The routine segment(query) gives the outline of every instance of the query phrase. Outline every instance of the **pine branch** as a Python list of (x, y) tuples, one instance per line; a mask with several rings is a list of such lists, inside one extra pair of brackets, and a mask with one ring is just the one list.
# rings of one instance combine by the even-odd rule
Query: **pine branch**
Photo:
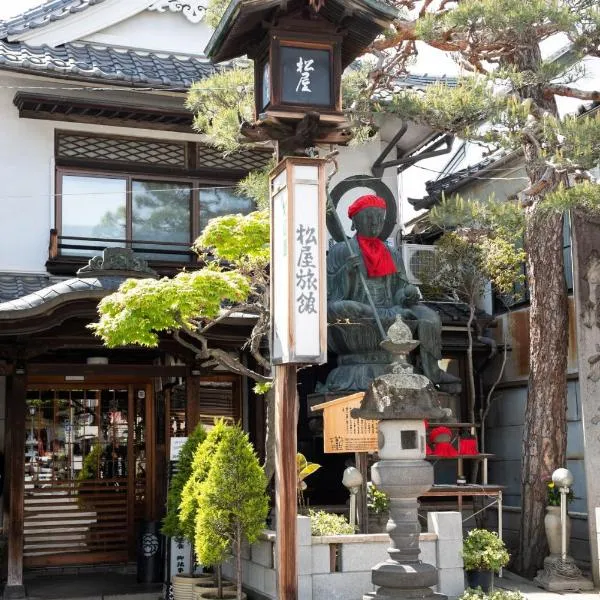
[(585, 101), (592, 101), (596, 102), (600, 101), (600, 91), (590, 91), (580, 90), (569, 86), (557, 84), (549, 84), (544, 86), (544, 94), (548, 96), (557, 95), (567, 97), (576, 98)]

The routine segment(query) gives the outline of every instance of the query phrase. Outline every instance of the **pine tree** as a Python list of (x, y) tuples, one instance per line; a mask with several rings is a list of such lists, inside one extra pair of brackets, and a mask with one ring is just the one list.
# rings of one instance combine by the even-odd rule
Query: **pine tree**
[(238, 600), (242, 598), (242, 573), (241, 554), (243, 541), (254, 543), (264, 527), (268, 511), (268, 497), (266, 491), (267, 480), (247, 435), (238, 425), (226, 429), (211, 464), (208, 476), (199, 486), (198, 510), (196, 517), (195, 549), (200, 561), (207, 565), (218, 565), (231, 555), (235, 556)]
[(202, 443), (196, 447), (191, 464), (189, 475), (181, 492), (178, 517), (181, 529), (185, 537), (191, 541), (195, 540), (196, 519), (200, 494), (200, 486), (205, 480), (210, 470), (214, 457), (227, 429), (224, 419), (218, 419)]
[(193, 535), (187, 535), (180, 522), (180, 504), (182, 500), (182, 492), (192, 473), (193, 459), (197, 450), (205, 440), (206, 436), (206, 432), (202, 424), (199, 424), (188, 438), (181, 448), (178, 459), (177, 470), (170, 483), (167, 498), (167, 508), (165, 517), (164, 517), (161, 530), (163, 534), (169, 537), (183, 537), (193, 543)]

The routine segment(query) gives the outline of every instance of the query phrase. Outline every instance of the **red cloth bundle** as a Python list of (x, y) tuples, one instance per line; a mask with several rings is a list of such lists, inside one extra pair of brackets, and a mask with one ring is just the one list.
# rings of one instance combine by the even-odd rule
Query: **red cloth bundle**
[(476, 438), (466, 437), (468, 438), (461, 438), (459, 441), (459, 445), (458, 450), (459, 454), (464, 455), (474, 455), (478, 454), (477, 442)]
[[(452, 434), (451, 429), (441, 426), (433, 429), (430, 434), (430, 439), (434, 446), (432, 454), (436, 456), (454, 457), (458, 455), (457, 450), (452, 445), (450, 441)], [(442, 440), (438, 441), (438, 438), (445, 438)]]

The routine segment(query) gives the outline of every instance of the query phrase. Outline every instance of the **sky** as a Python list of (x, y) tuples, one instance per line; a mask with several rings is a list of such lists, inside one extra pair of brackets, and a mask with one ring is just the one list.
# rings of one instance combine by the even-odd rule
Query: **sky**
[(0, 0), (0, 20), (5, 19), (16, 14), (23, 12), (29, 8), (45, 3), (41, 0)]

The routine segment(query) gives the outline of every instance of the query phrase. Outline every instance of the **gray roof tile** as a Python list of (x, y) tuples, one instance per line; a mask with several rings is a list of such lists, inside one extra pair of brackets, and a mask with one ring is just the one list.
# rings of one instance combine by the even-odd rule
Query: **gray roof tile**
[(33, 47), (20, 42), (9, 42), (0, 39), (0, 68), (22, 72), (63, 76), (79, 80), (107, 82), (131, 86), (167, 88), (181, 90), (187, 89), (194, 81), (200, 80), (215, 72), (216, 67), (207, 61), (192, 57), (181, 58), (176, 56), (134, 51), (81, 43), (68, 43), (54, 48), (47, 46)]
[(105, 0), (51, 0), (40, 5), (30, 9), (16, 16), (10, 18), (0, 23), (0, 38), (4, 38), (10, 35), (17, 35), (32, 29), (39, 28), (55, 21), (60, 20), (72, 14), (80, 13), (89, 7), (102, 3)]
[[(126, 277), (112, 276), (100, 276), (102, 277), (74, 278), (58, 282), (47, 287), (43, 287), (24, 296), (0, 303), (0, 318), (8, 313), (15, 311), (32, 310), (62, 296), (66, 301), (71, 294), (94, 293), (98, 292), (107, 294), (116, 291)], [(8, 283), (10, 276), (0, 276), (0, 291), (5, 290), (19, 288), (19, 283), (28, 276), (12, 276), (13, 280), (12, 285)], [(48, 280), (40, 275), (38, 283), (42, 283), (42, 279), (46, 279), (47, 286)], [(28, 285), (34, 285), (33, 279), (29, 278)]]
[(58, 282), (61, 278), (44, 275), (17, 274), (13, 273), (0, 273), (0, 303), (10, 301), (29, 294), (48, 286)]
[(476, 176), (482, 171), (484, 171), (494, 163), (506, 155), (506, 151), (501, 150), (483, 159), (477, 163), (434, 180), (430, 180), (425, 183), (427, 195), (420, 199), (408, 198), (409, 203), (418, 210), (431, 208), (437, 204), (441, 199), (444, 193), (450, 194)]

